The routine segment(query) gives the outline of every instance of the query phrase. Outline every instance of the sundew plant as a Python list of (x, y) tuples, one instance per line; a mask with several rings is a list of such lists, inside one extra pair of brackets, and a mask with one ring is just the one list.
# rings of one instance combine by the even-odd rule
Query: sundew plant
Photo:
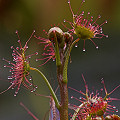
[[(84, 76), (84, 74), (80, 73), (85, 87), (85, 91), (79, 90), (70, 86), (68, 86), (69, 79), (68, 78), (68, 65), (71, 65), (71, 51), (78, 45), (80, 41), (83, 41), (83, 52), (87, 52), (87, 45), (84, 44), (88, 41), (91, 41), (95, 47), (95, 49), (98, 49), (98, 46), (95, 41), (97, 39), (102, 40), (102, 38), (108, 39), (108, 35), (103, 32), (104, 27), (107, 23), (107, 20), (101, 21), (101, 16), (99, 15), (95, 20), (93, 16), (92, 17), (90, 12), (82, 11), (81, 6), (88, 1), (82, 0), (77, 12), (75, 14), (70, 1), (68, 0), (68, 4), (72, 17), (72, 21), (69, 21), (66, 19), (63, 20), (60, 25), (55, 25), (51, 27), (48, 31), (44, 30), (46, 36), (44, 39), (41, 35), (37, 36), (34, 29), (28, 40), (27, 40), (23, 46), (19, 35), (19, 31), (15, 31), (18, 38), (17, 42), (18, 42), (19, 47), (11, 46), (12, 53), (12, 57), (13, 61), (9, 61), (7, 58), (3, 58), (4, 63), (4, 68), (9, 68), (10, 76), (8, 76), (8, 80), (11, 82), (8, 88), (0, 92), (0, 94), (4, 94), (6, 92), (10, 89), (14, 89), (14, 96), (18, 97), (20, 90), (24, 87), (33, 94), (45, 97), (50, 99), (50, 103), (49, 120), (69, 120), (67, 119), (74, 120), (120, 120), (118, 112), (117, 106), (111, 105), (112, 101), (117, 101), (119, 102), (120, 98), (112, 98), (111, 96), (115, 91), (116, 89), (120, 89), (120, 84), (112, 90), (108, 91), (103, 78), (101, 80), (102, 86), (103, 84), (103, 89), (99, 90), (95, 90), (95, 92), (91, 92), (91, 91)], [(50, 79), (46, 77), (46, 75), (42, 72), (41, 67), (48, 64), (50, 60), (55, 61), (56, 69), (56, 75), (58, 86), (57, 90), (60, 94), (58, 99), (56, 92), (50, 82)], [(32, 73), (29, 71), (34, 71), (38, 73), (49, 90), (51, 95), (49, 96), (42, 95), (37, 91), (38, 85), (34, 84), (35, 79), (32, 77)], [(40, 45), (44, 45), (43, 49), (42, 58), (38, 58), (39, 50), (31, 54), (25, 53), (29, 48), (28, 44), (32, 38), (36, 39)], [(75, 101), (79, 102), (79, 105), (75, 103), (74, 104), (69, 102), (68, 89), (75, 92), (81, 94), (77, 97), (69, 94), (71, 96), (70, 101), (74, 100)], [(20, 105), (23, 106), (28, 113), (33, 119), (38, 120), (39, 116), (35, 116), (21, 101)], [(36, 55), (36, 62), (41, 63), (37, 66), (31, 66), (32, 60), (31, 62), (31, 57)], [(70, 108), (70, 114), (68, 111)], [(48, 119), (45, 116), (44, 119)], [(104, 91), (104, 95), (102, 94)]]

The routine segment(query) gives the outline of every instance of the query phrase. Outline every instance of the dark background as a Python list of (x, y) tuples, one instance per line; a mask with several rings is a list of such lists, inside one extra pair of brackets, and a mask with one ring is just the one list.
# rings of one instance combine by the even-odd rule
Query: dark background
[[(79, 41), (78, 47), (73, 49), (71, 55), (72, 62), (73, 63), (69, 64), (68, 75), (69, 83), (67, 85), (79, 90), (85, 91), (84, 83), (81, 74), (83, 74), (89, 87), (90, 92), (97, 90), (99, 90), (104, 87), (101, 83), (101, 78), (104, 78), (106, 88), (109, 92), (113, 90), (116, 86), (120, 84), (120, 30), (120, 0), (86, 0), (80, 11), (85, 11), (85, 15), (87, 15), (87, 12), (91, 12), (91, 15), (94, 16), (94, 21), (99, 14), (103, 17), (97, 22), (100, 24), (107, 20), (108, 20), (108, 24), (103, 25), (103, 30), (104, 34), (108, 34), (110, 38), (97, 39), (93, 39), (99, 47), (98, 51), (90, 40), (86, 40), (86, 52), (82, 52), (83, 45), (83, 41)], [(72, 16), (68, 5), (66, 0), (16, 0), (0, 0), (0, 91), (5, 90), (10, 85), (7, 78), (10, 74), (8, 68), (3, 68), (3, 65), (8, 63), (2, 60), (3, 57), (9, 60), (12, 60), (12, 51), (10, 48), (13, 44), (16, 48), (18, 45), (17, 41), (18, 39), (15, 33), (16, 30), (18, 30), (23, 46), (35, 28), (36, 32), (35, 34), (42, 37), (47, 37), (42, 30), (44, 29), (47, 31), (49, 30), (51, 25), (61, 23), (65, 19), (72, 21)], [(22, 120), (20, 119), (29, 120), (34, 120), (18, 103), (22, 102), (41, 120), (43, 119), (45, 114), (49, 109), (49, 99), (44, 97), (36, 96), (22, 87), (21, 88), (18, 95), (14, 98), (14, 90), (10, 90), (0, 96), (0, 120)], [(36, 62), (34, 58), (42, 58), (41, 54), (43, 51), (43, 47), (37, 44), (39, 41), (34, 38), (28, 43), (29, 48), (26, 54), (31, 54), (38, 50), (39, 55), (31, 58), (31, 66), (35, 67), (44, 62), (42, 61)], [(51, 61), (45, 65), (39, 68), (39, 69), (45, 73), (55, 89), (57, 87), (54, 83), (56, 77), (55, 62)], [(49, 95), (50, 93), (44, 82), (38, 74), (32, 71), (31, 73), (33, 80), (39, 87), (37, 92), (45, 95)], [(71, 5), (73, 10), (76, 14), (82, 0), (71, 0)], [(120, 93), (119, 95), (120, 88), (116, 89), (109, 97), (114, 97), (120, 99)], [(75, 97), (79, 98), (81, 95), (75, 91), (69, 90), (69, 97), (74, 95)], [(120, 111), (120, 101), (113, 101), (111, 104), (115, 105)], [(70, 103), (79, 105), (81, 103), (70, 98)], [(65, 31), (65, 28), (61, 25), (58, 26)], [(58, 98), (59, 96), (59, 92), (57, 92)], [(120, 115), (120, 112), (117, 113)]]

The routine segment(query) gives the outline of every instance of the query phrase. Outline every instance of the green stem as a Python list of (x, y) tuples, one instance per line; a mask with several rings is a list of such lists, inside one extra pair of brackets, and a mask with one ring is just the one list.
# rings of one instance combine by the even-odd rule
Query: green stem
[(67, 78), (67, 74), (68, 64), (70, 53), (72, 49), (72, 48), (75, 44), (75, 43), (79, 41), (79, 39), (78, 39), (76, 40), (75, 40), (67, 50), (66, 53), (65, 57), (65, 61), (64, 62), (64, 58), (63, 56), (62, 58), (63, 54), (64, 53), (60, 52), (61, 57), (61, 61), (62, 65), (58, 66), (57, 67), (57, 77), (59, 84), (61, 97), (61, 101), (60, 105), (61, 105), (59, 110), (60, 114), (60, 120), (68, 120), (68, 95), (67, 80), (68, 82)]
[(58, 40), (57, 42), (56, 32), (55, 34), (55, 38), (54, 36), (55, 42), (55, 50), (56, 62), (56, 66), (60, 66), (61, 64), (59, 51)]
[(70, 53), (73, 47), (80, 39), (79, 38), (75, 40), (71, 45), (66, 52), (66, 57), (63, 71), (63, 82), (66, 83), (67, 83), (68, 79), (67, 81), (67, 74), (68, 64)]
[(41, 71), (36, 68), (30, 67), (30, 70), (33, 70), (38, 72), (42, 77), (46, 83), (48, 87), (53, 98), (55, 102), (57, 109), (59, 109), (60, 105), (59, 106), (59, 102), (56, 95), (51, 86), (49, 82), (45, 76)]

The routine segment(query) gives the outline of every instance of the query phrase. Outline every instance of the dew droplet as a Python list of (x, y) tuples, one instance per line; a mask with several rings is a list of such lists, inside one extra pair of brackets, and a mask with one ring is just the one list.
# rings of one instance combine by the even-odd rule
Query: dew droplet
[(35, 60), (38, 61), (38, 59)]
[(82, 99), (82, 97), (79, 97), (79, 99)]
[(108, 38), (108, 35), (106, 35), (106, 38)]
[(11, 49), (13, 49), (13, 46), (11, 46)]
[(19, 50), (19, 47), (16, 47), (16, 50)]
[(15, 33), (16, 33), (17, 35), (18, 31), (17, 29)]
[(38, 52), (36, 52), (35, 55), (38, 55)]
[(118, 110), (115, 111), (118, 112)]
[(35, 93), (36, 89), (36, 88), (34, 88), (33, 90)]
[(90, 15), (90, 12), (88, 12), (88, 15)]
[(73, 96), (71, 96), (71, 99), (73, 99)]
[(14, 94), (15, 97), (18, 95)]
[(18, 43), (20, 43), (20, 40), (18, 40)]
[(35, 30), (32, 31), (35, 33)]
[(33, 92), (33, 90), (30, 91)]
[(78, 46), (76, 43), (75, 47), (77, 48)]
[[(86, 19), (82, 20), (85, 21), (86, 21)], [(84, 24), (83, 23), (83, 25), (84, 25)]]
[(35, 88), (37, 89), (38, 87), (36, 84)]
[(52, 60), (55, 61), (55, 59)]
[(84, 47), (83, 50), (84, 53), (86, 51)]
[(96, 50), (97, 49), (100, 47), (96, 46)]
[(13, 77), (12, 76), (8, 76), (8, 79), (13, 79)]
[(107, 23), (107, 20), (104, 22)]
[[(91, 19), (93, 22), (92, 18), (93, 20), (93, 16), (91, 16)], [(91, 26), (91, 23), (90, 24)]]
[(32, 77), (30, 77), (29, 80), (32, 80)]
[(64, 21), (65, 22), (66, 22), (65, 18)]
[[(9, 82), (13, 85), (14, 85), (14, 81)], [(14, 87), (11, 88), (14, 89)]]
[(15, 91), (15, 94), (18, 94), (18, 91)]
[(5, 64), (4, 67), (7, 67)]
[(70, 0), (68, 0), (68, 5), (70, 2)]
[(117, 107), (113, 106), (114, 109)]
[(101, 91), (103, 91), (103, 88), (101, 88)]
[(100, 14), (98, 17), (99, 18), (101, 18)]
[(85, 2), (85, 0), (84, 0), (81, 2)]
[(10, 83), (13, 84), (13, 81), (10, 80)]
[(28, 61), (24, 60), (25, 63)]
[(100, 27), (101, 32), (102, 31), (102, 27)]
[(84, 15), (84, 11), (82, 11), (81, 15)]

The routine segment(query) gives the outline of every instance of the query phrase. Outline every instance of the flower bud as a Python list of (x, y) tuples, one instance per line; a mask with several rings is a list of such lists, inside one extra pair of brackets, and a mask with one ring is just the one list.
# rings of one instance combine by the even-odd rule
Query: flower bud
[[(63, 40), (63, 31), (59, 27), (54, 27), (49, 30), (49, 32), (48, 32), (48, 38), (49, 38), (49, 40), (51, 40), (52, 42), (55, 42), (54, 40), (57, 38), (57, 40), (59, 44), (62, 43)], [(55, 37), (57, 37), (55, 38)]]
[(64, 32), (64, 37), (65, 43), (69, 44), (72, 43), (73, 38), (71, 34), (67, 32)]
[(106, 115), (105, 120), (113, 120), (111, 116), (107, 116)]
[(113, 114), (112, 116), (113, 120), (120, 120), (120, 117), (117, 115)]
[(114, 115), (109, 115), (105, 117), (105, 120), (120, 120), (120, 117), (118, 115), (112, 114)]

